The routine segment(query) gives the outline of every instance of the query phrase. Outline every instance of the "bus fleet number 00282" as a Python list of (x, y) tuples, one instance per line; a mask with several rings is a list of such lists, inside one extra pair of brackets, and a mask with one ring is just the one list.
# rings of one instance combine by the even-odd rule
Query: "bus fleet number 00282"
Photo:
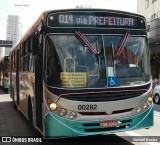
[(78, 105), (78, 110), (97, 110), (97, 104), (88, 104), (86, 105)]

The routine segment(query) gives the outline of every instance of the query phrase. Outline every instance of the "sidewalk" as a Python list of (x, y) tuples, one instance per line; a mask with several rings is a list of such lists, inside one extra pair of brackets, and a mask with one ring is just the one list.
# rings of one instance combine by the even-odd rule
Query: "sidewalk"
[(10, 94), (2, 94), (4, 95), (0, 94), (0, 102), (11, 102), (12, 100), (10, 96)]
[[(12, 101), (10, 97), (10, 94), (4, 94), (0, 94), (0, 137), (4, 136), (8, 137), (21, 136), (40, 136), (40, 135), (37, 130), (33, 127), (23, 115), (22, 113), (14, 109)], [(0, 145), (6, 144), (1, 142), (0, 141)], [(30, 145), (35, 145), (35, 143), (30, 143)], [(15, 143), (19, 145), (23, 143)], [(9, 145), (11, 144), (13, 143), (9, 143)], [(1, 93), (1, 90), (0, 92)]]

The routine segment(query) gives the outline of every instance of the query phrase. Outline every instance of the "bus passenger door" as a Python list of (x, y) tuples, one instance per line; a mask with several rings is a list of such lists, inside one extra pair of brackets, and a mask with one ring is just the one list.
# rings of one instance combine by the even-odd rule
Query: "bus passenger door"
[(42, 72), (42, 68), (43, 60), (42, 62), (43, 56), (42, 58), (43, 54), (42, 56), (43, 49), (40, 47), (42, 47), (40, 37), (40, 35), (43, 35), (39, 33), (41, 32), (37, 32), (33, 37), (33, 54), (35, 57), (35, 92), (36, 108), (36, 124), (38, 128), (42, 131), (43, 130), (42, 125), (42, 109), (43, 93), (43, 89)]
[(19, 48), (16, 52), (16, 62), (18, 62), (14, 65), (16, 65), (16, 87), (15, 85), (16, 89), (15, 88), (16, 92), (14, 93), (16, 93), (15, 97), (16, 95), (15, 101), (17, 102), (15, 102), (18, 107), (19, 103), (19, 74), (20, 70), (19, 66), (20, 56), (19, 50), (20, 52)]

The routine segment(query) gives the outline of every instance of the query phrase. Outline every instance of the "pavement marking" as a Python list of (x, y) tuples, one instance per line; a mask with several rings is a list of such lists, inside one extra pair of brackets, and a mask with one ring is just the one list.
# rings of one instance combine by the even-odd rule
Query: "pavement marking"
[(153, 113), (155, 114), (153, 115), (160, 117), (160, 114)]
[(156, 116), (160, 116), (160, 112), (154, 111), (154, 115)]
[(9, 94), (1, 94), (0, 97), (0, 102), (7, 102), (12, 101), (12, 100)]
[[(133, 131), (126, 131), (125, 133), (130, 135), (133, 136), (143, 136)], [(160, 143), (156, 142), (144, 142), (150, 145), (160, 145)]]

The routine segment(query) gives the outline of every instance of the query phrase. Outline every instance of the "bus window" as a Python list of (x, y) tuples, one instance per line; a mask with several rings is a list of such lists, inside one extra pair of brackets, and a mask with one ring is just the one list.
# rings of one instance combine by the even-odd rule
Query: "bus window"
[(46, 49), (45, 56), (46, 58), (45, 69), (46, 67), (45, 72), (45, 80), (48, 85), (60, 86), (61, 82), (60, 81), (60, 71), (61, 69), (59, 65), (57, 55), (55, 51), (55, 48), (53, 44), (49, 38), (46, 42)]
[(30, 72), (34, 72), (34, 66), (35, 60), (35, 56), (32, 55), (32, 52), (29, 56), (29, 70)]
[[(105, 86), (106, 80), (104, 75), (101, 75), (102, 70), (101, 69), (105, 70), (104, 63), (104, 54), (99, 54), (98, 56), (95, 54), (85, 45), (73, 34), (74, 35), (51, 35), (47, 37), (46, 44), (46, 54), (47, 52), (46, 57), (47, 59), (45, 64), (47, 64), (47, 61), (51, 62), (51, 58), (54, 58), (55, 64), (51, 66), (53, 66), (53, 70), (59, 66), (63, 70), (59, 71), (57, 71), (61, 69), (56, 69), (56, 73), (57, 73), (59, 77), (62, 73), (68, 77), (68, 76), (74, 73), (74, 78), (73, 82), (77, 82), (80, 81), (78, 77), (78, 73), (81, 73), (84, 77), (85, 78), (81, 78), (85, 80), (86, 85), (83, 84), (82, 86), (80, 85), (75, 84), (75, 86), (73, 85), (68, 85), (68, 87), (71, 86), (75, 87), (76, 86), (80, 87), (85, 86), (92, 87)], [(90, 43), (94, 45), (98, 44), (99, 41), (100, 45), (96, 45), (100, 47), (101, 50), (102, 42), (100, 42), (101, 38), (99, 35), (95, 37), (95, 35), (91, 36), (87, 35), (86, 38)], [(92, 38), (96, 38), (97, 37), (97, 41)], [(47, 42), (48, 43), (50, 44), (48, 46)], [(45, 75), (47, 75), (47, 76), (51, 73)], [(84, 73), (85, 75), (86, 73), (86, 78), (85, 76)], [(103, 53), (103, 51), (100, 52)], [(52, 76), (54, 76), (53, 73)], [(45, 65), (48, 66), (50, 65)], [(64, 73), (67, 72), (69, 73)], [(63, 81), (65, 80), (60, 80)], [(99, 81), (102, 80), (104, 81)]]
[(29, 55), (32, 51), (32, 46), (31, 41), (32, 41), (31, 37), (30, 37), (27, 42), (28, 42), (28, 53)]
[(29, 68), (28, 61), (28, 56), (24, 56), (23, 59), (23, 71), (28, 71), (28, 66)]
[(117, 54), (117, 50), (119, 50), (119, 48), (123, 39), (123, 36), (114, 36), (110, 37), (106, 36), (104, 38), (104, 43), (106, 51), (106, 60), (109, 68), (110, 67), (115, 67), (115, 71), (114, 73), (118, 80), (118, 84), (121, 85), (128, 84), (129, 82), (138, 81), (144, 81), (149, 80), (149, 71), (147, 71), (148, 67), (144, 61), (141, 60), (143, 60), (142, 57), (144, 57), (145, 61), (147, 58), (145, 53), (146, 45), (146, 39), (141, 37), (133, 37), (129, 36), (122, 49)]

